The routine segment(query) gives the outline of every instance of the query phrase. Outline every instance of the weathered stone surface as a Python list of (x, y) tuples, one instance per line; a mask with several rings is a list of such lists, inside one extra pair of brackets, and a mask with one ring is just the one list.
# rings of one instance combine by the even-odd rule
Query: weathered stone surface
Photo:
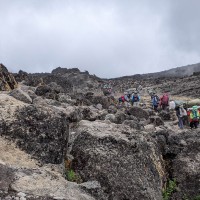
[(140, 125), (142, 124), (137, 121), (133, 120), (126, 120), (122, 123), (125, 125), (127, 125), (134, 129), (140, 130), (144, 130), (144, 126)]
[(10, 95), (17, 99), (26, 103), (31, 104), (32, 103), (32, 99), (31, 98), (27, 93), (23, 91), (19, 88), (17, 88), (13, 90), (10, 92)]
[(68, 122), (66, 116), (60, 112), (57, 111), (50, 107), (44, 107), (37, 105), (29, 105), (31, 106), (24, 107), (16, 111), (16, 120), (11, 122), (9, 121), (1, 121), (0, 128), (1, 134), (5, 135), (12, 139), (16, 140), (19, 147), (40, 160), (45, 163), (61, 163), (65, 154), (69, 131), (68, 133)]
[(94, 188), (93, 190), (88, 188), (87, 184), (80, 186), (78, 184), (66, 181), (61, 175), (57, 173), (44, 168), (26, 169), (18, 169), (10, 167), (0, 164), (0, 197), (3, 200), (9, 199), (30, 200), (51, 200), (55, 199), (72, 200), (95, 200), (89, 193), (99, 194), (97, 192), (101, 193), (101, 187), (98, 187), (98, 190)]
[(37, 87), (35, 92), (36, 94), (36, 95), (45, 97), (46, 98), (58, 100), (59, 99), (59, 95), (57, 94), (62, 93), (64, 92), (63, 88), (59, 85), (58, 85), (54, 82), (52, 82), (47, 85), (42, 85)]
[(16, 88), (17, 87), (17, 83), (14, 77), (11, 73), (9, 73), (6, 67), (2, 64), (0, 64), (0, 91), (9, 91)]
[(150, 119), (150, 123), (152, 123), (156, 126), (160, 126), (165, 124), (164, 123), (162, 119), (158, 116), (151, 116)]
[(104, 109), (108, 109), (108, 108), (113, 102), (113, 98), (112, 97), (98, 96), (91, 96), (93, 97), (88, 99), (91, 103), (95, 105), (100, 104), (101, 104)]
[(98, 119), (98, 110), (94, 108), (92, 109), (89, 107), (84, 106), (84, 107), (79, 108), (81, 109), (82, 117), (82, 119), (92, 121), (96, 121), (94, 120)]
[(17, 178), (16, 179), (11, 185), (11, 189), (15, 191), (22, 191), (26, 194), (33, 195), (31, 196), (49, 197), (49, 199), (60, 199), (73, 200), (77, 199), (86, 200), (93, 200), (95, 199), (81, 189), (76, 183), (72, 183), (68, 182), (63, 178), (55, 173), (39, 169), (41, 170), (24, 170), (20, 172), (22, 173), (16, 173)]
[(28, 77), (28, 73), (23, 71), (24, 70), (18, 70), (20, 71), (16, 74), (14, 76), (17, 82), (22, 82), (22, 81), (27, 79)]
[(84, 181), (97, 180), (101, 185), (105, 192), (109, 195), (109, 199), (144, 199), (161, 199), (162, 175), (163, 177), (162, 160), (156, 147), (148, 136), (143, 137), (142, 133), (138, 134), (127, 126), (121, 127), (121, 125), (110, 124), (98, 121), (93, 122), (81, 121), (77, 132), (78, 135), (74, 142), (71, 153), (74, 157), (73, 163), (73, 167), (81, 176)]
[(114, 123), (115, 123), (116, 119), (115, 115), (113, 114), (108, 114), (105, 116), (105, 120), (108, 120)]
[(118, 111), (117, 112), (115, 115), (115, 123), (120, 124), (122, 124), (126, 119), (126, 114), (124, 112)]
[(169, 111), (162, 110), (159, 114), (160, 117), (164, 120), (170, 120), (170, 116), (171, 118), (170, 113)]
[(97, 104), (96, 107), (98, 110), (102, 110), (103, 106), (101, 104)]
[(171, 176), (176, 179), (178, 185), (177, 185), (179, 189), (177, 190), (172, 199), (182, 199), (185, 195), (189, 198), (193, 199), (199, 195), (200, 193), (200, 138), (199, 134), (200, 134), (199, 130), (191, 133), (190, 131), (183, 132), (177, 135), (171, 137), (169, 141), (169, 146), (171, 151), (166, 155), (168, 155), (172, 154), (174, 159), (171, 160)]
[(148, 119), (149, 115), (148, 112), (147, 112), (141, 108), (139, 107), (132, 107), (127, 110), (127, 114), (132, 115), (138, 118), (143, 118)]
[(117, 107), (113, 105), (110, 105), (108, 108), (108, 113), (115, 114), (117, 111)]
[[(10, 184), (14, 179), (15, 178), (13, 170), (0, 163), (0, 191), (4, 192), (4, 193), (8, 192)], [(0, 192), (0, 196), (1, 198), (1, 194)]]

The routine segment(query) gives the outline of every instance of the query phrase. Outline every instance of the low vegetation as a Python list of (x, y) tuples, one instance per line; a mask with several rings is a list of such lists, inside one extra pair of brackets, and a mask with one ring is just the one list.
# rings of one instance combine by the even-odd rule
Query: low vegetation
[(167, 184), (165, 189), (163, 191), (163, 200), (169, 200), (173, 192), (176, 190), (177, 184), (175, 179), (171, 179), (173, 180), (169, 180)]

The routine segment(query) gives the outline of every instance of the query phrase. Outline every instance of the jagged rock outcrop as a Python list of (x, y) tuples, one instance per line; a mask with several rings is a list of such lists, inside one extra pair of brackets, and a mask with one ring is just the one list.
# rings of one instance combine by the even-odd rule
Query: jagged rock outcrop
[(59, 99), (59, 93), (63, 93), (64, 92), (63, 88), (59, 85), (58, 85), (54, 82), (52, 82), (47, 85), (42, 85), (37, 87), (35, 93), (36, 95), (45, 97), (45, 98), (57, 100)]
[(25, 80), (27, 80), (28, 76), (28, 73), (22, 70), (18, 70), (20, 71), (16, 74), (14, 74), (14, 76), (17, 82), (21, 82)]
[(139, 199), (155, 199), (160, 200), (162, 195), (161, 192), (163, 175), (164, 175), (162, 164), (162, 158), (160, 157), (158, 149), (148, 135), (144, 136), (142, 132), (138, 133), (127, 126), (115, 125), (115, 124), (98, 121), (93, 122), (81, 121), (77, 131), (77, 136), (73, 144), (71, 154), (73, 155), (74, 159), (72, 163), (74, 170), (79, 173), (84, 181), (89, 181), (96, 180), (100, 183), (102, 188), (104, 188), (104, 192), (108, 194), (109, 198), (107, 199)]
[(0, 91), (9, 91), (17, 87), (17, 83), (14, 77), (11, 73), (9, 73), (6, 67), (2, 64), (0, 64)]
[(158, 144), (160, 151), (163, 155), (166, 165), (166, 174), (168, 174), (168, 180), (176, 180), (176, 187), (170, 199), (174, 200), (179, 199), (195, 199), (200, 193), (200, 152), (200, 141), (199, 130), (193, 130), (192, 132), (188, 130), (183, 131), (175, 132), (167, 130), (162, 130), (152, 135), (157, 138)]

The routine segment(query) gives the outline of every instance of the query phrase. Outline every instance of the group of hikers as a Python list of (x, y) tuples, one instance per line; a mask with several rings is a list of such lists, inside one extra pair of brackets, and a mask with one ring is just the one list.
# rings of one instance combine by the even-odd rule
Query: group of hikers
[[(187, 108), (186, 104), (182, 103), (177, 103), (177, 101), (169, 101), (169, 95), (166, 91), (160, 98), (154, 91), (151, 95), (151, 99), (152, 109), (156, 112), (158, 112), (160, 110), (167, 110), (169, 109), (174, 110), (176, 111), (176, 115), (178, 119), (178, 125), (180, 129), (183, 129), (184, 125), (189, 125), (191, 129), (196, 128), (197, 128), (199, 123), (200, 111), (199, 112), (200, 107), (199, 107), (195, 105), (190, 108)], [(127, 103), (127, 105), (138, 106), (139, 106), (141, 98), (140, 99), (139, 92), (136, 91), (131, 94), (132, 93), (125, 92), (120, 98), (119, 96), (118, 102), (119, 104), (123, 104)]]
[(139, 94), (137, 93), (139, 92), (134, 91), (136, 92), (131, 93), (133, 94), (127, 92), (123, 93), (125, 94), (120, 97), (119, 98), (118, 100), (119, 104), (125, 103), (129, 103), (133, 106), (139, 106), (140, 98)]
[(198, 127), (200, 114), (199, 107), (196, 105), (195, 105), (190, 108), (188, 108), (186, 104), (182, 102), (173, 101), (169, 101), (169, 97), (168, 93), (164, 93), (161, 98), (157, 97), (159, 96), (155, 94), (157, 93), (153, 93), (152, 97), (151, 95), (152, 105), (153, 108), (157, 113), (159, 104), (160, 106), (163, 110), (164, 110), (168, 109), (166, 108), (173, 109), (176, 111), (176, 115), (178, 119), (178, 125), (180, 129), (183, 129), (184, 125), (189, 125), (191, 129), (196, 128)]

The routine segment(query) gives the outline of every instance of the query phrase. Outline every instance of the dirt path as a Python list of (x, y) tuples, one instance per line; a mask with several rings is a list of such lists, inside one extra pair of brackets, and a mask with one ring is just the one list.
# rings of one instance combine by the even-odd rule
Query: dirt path
[(15, 144), (1, 137), (0, 138), (0, 163), (19, 168), (21, 167), (26, 168), (36, 168), (37, 166), (37, 161), (33, 159), (31, 159), (31, 156), (22, 151), (15, 147)]

